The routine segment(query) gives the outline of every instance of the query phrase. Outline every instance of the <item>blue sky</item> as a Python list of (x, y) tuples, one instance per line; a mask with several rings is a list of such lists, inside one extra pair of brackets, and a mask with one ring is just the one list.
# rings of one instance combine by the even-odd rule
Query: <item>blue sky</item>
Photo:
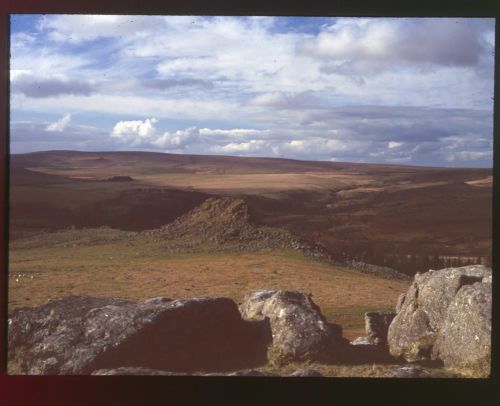
[(13, 15), (11, 22), (11, 151), (15, 153), (55, 149), (90, 150), (140, 150), (192, 154), (209, 154), (282, 157), (298, 159), (469, 167), (491, 167), (493, 127), (494, 19), (453, 19), (253, 17), (32, 15)]

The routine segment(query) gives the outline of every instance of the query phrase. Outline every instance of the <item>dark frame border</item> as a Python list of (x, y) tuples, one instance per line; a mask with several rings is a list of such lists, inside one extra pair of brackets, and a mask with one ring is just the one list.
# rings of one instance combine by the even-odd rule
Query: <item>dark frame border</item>
[[(487, 379), (416, 379), (325, 378), (305, 379), (231, 377), (141, 377), (11, 376), (5, 376), (6, 352), (1, 353), (2, 374), (0, 378), (0, 403), (8, 405), (72, 405), (117, 404), (121, 405), (140, 404), (146, 405), (159, 401), (168, 401), (172, 405), (205, 403), (209, 400), (231, 404), (256, 404), (265, 400), (281, 403), (293, 401), (312, 405), (333, 403), (337, 400), (341, 404), (373, 403), (386, 405), (439, 404), (500, 404), (500, 394), (495, 383), (500, 382), (500, 352), (494, 344), (500, 344), (500, 337), (498, 328), (500, 284), (494, 282), (492, 353), (492, 376)], [(298, 0), (266, 2), (233, 1), (171, 0), (167, 2), (158, 0), (123, 0), (119, 2), (111, 0), (8, 0), (0, 6), (0, 107), (0, 175), (4, 181), (0, 202), (4, 215), (1, 220), (3, 231), (0, 241), (3, 262), (0, 291), (2, 306), (0, 310), (0, 333), (4, 350), (6, 345), (7, 266), (8, 262), (9, 142), (9, 14), (75, 14), (79, 13), (94, 14), (264, 15), (321, 16), (450, 17), (497, 17), (499, 7), (494, 0), (460, 2), (447, 0), (437, 6), (435, 1), (425, 0), (410, 2), (384, 0), (371, 3), (361, 0), (302, 1)], [(498, 132), (500, 126), (497, 102), (494, 106), (493, 225), (493, 270), (500, 268), (500, 209), (500, 167), (498, 162), (500, 143)], [(495, 69), (495, 98), (500, 96), (499, 72)], [(496, 24), (496, 40), (500, 40), (500, 27)], [(499, 59), (495, 54), (496, 68)]]

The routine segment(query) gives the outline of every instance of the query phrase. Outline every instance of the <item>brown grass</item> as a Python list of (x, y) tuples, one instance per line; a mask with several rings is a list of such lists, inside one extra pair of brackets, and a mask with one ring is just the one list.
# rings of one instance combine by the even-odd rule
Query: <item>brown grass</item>
[(371, 181), (370, 177), (356, 174), (320, 173), (273, 173), (251, 174), (208, 174), (204, 173), (184, 174), (168, 174), (138, 175), (137, 179), (149, 185), (159, 187), (190, 188), (201, 191), (210, 192), (256, 193), (298, 190), (309, 190), (340, 189), (354, 185), (365, 184)]
[(246, 293), (255, 289), (280, 289), (299, 290), (312, 293), (314, 301), (318, 304), (329, 321), (342, 324), (349, 339), (364, 333), (364, 312), (381, 309), (393, 309), (399, 294), (408, 289), (408, 282), (386, 279), (311, 260), (294, 251), (274, 251), (238, 254), (212, 254), (208, 253), (170, 254), (158, 244), (154, 244), (150, 241), (121, 241), (82, 246), (69, 243), (64, 247), (60, 243), (57, 247), (12, 249), (10, 255), (9, 302), (10, 309), (22, 306), (33, 306), (45, 303), (49, 300), (69, 295), (109, 296), (140, 300), (156, 296), (179, 298), (199, 296), (227, 296), (240, 303)]
[[(326, 377), (334, 377), (347, 378), (354, 377), (377, 378), (386, 378), (385, 373), (387, 369), (394, 367), (401, 366), (396, 364), (369, 364), (353, 365), (331, 364), (324, 364), (316, 362), (295, 362), (279, 367), (275, 367), (271, 365), (267, 365), (259, 369), (260, 371), (274, 373), (281, 375), (288, 375), (299, 369), (307, 368), (316, 370)], [(425, 377), (434, 378), (446, 378), (471, 377), (463, 375), (461, 371), (452, 370), (444, 368), (425, 368), (421, 368), (426, 372)]]

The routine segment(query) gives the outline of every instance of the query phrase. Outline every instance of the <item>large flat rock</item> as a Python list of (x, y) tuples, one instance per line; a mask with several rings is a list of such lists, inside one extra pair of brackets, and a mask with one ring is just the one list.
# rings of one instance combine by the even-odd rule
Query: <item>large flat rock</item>
[(138, 303), (109, 298), (67, 297), (36, 308), (23, 308), (14, 310), (9, 316), (9, 359), (17, 365), (24, 374), (89, 374), (94, 370), (124, 367), (139, 367), (149, 369), (184, 372), (193, 371), (222, 371), (246, 368), (265, 363), (267, 345), (270, 340), (270, 332), (267, 322), (250, 322), (242, 319), (237, 306), (231, 299), (220, 297), (210, 297), (175, 300), (156, 298)]

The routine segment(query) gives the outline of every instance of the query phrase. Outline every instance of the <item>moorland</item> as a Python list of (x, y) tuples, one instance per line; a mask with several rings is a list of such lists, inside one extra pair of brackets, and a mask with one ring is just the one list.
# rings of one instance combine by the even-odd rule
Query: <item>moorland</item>
[[(139, 300), (161, 295), (176, 298), (221, 294), (239, 301), (251, 289), (285, 289), (311, 292), (315, 301), (329, 320), (343, 325), (345, 337), (353, 338), (363, 333), (365, 312), (373, 310), (392, 310), (400, 293), (407, 290), (413, 273), (472, 263), (488, 264), (491, 260), (492, 170), (308, 161), (286, 159), (183, 155), (143, 152), (97, 152), (49, 151), (10, 155), (10, 211), (9, 308), (38, 305), (53, 299), (69, 295), (111, 296)], [(398, 271), (403, 275), (360, 272), (360, 262)]]

